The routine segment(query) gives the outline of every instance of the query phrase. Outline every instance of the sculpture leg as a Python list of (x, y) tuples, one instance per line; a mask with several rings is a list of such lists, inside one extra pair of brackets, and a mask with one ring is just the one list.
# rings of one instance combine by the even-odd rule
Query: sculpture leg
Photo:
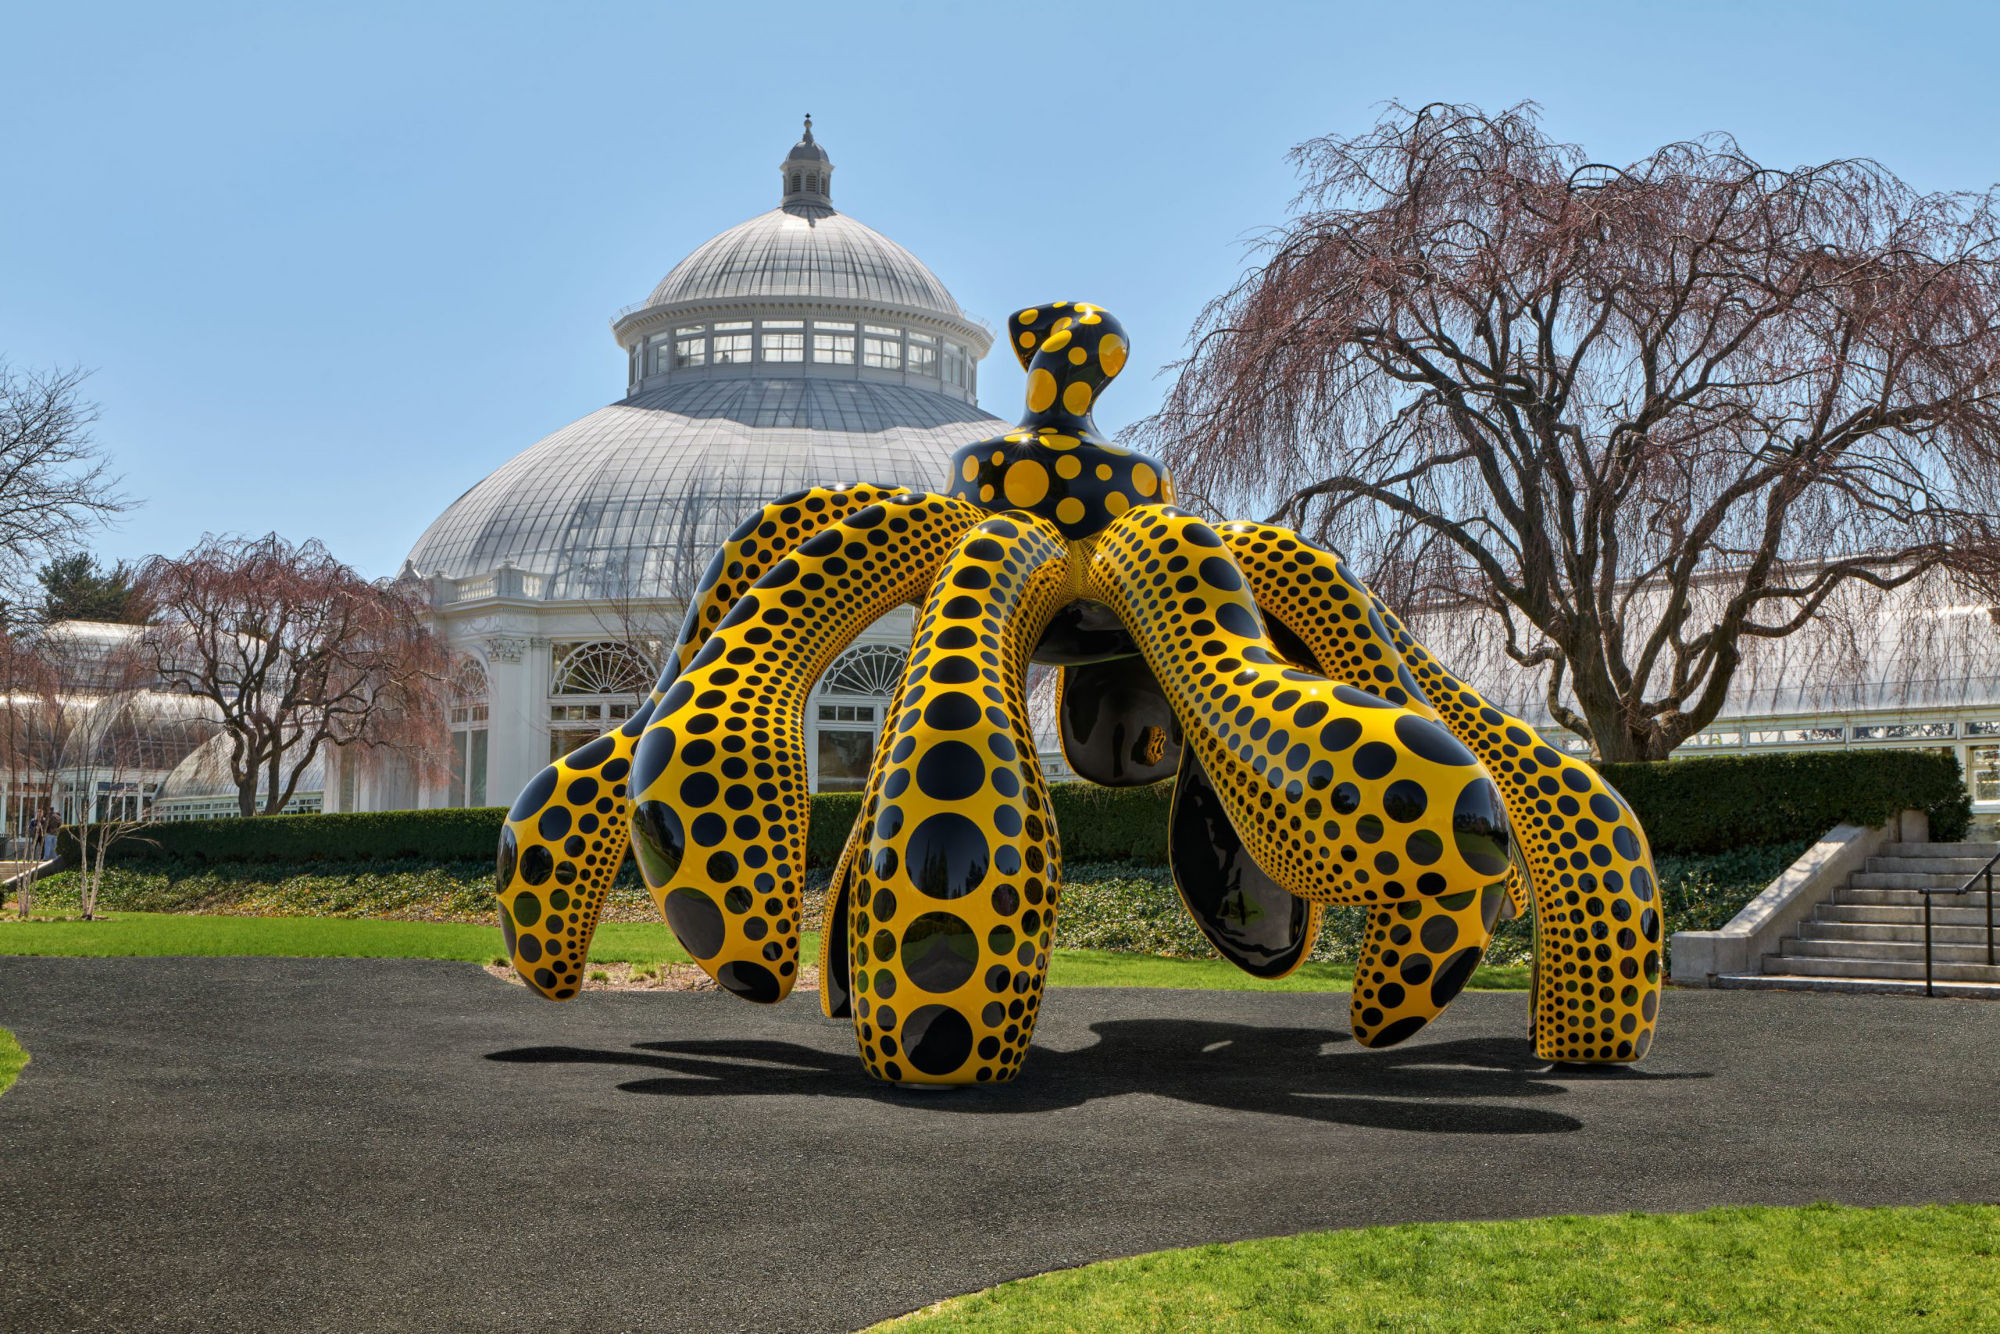
[(1379, 905), (1481, 888), (1506, 873), (1507, 832), (1498, 794), (1467, 750), (1435, 723), (1373, 695), (1287, 665), (1268, 638), (1240, 573), (1214, 529), (1176, 509), (1145, 505), (1119, 516), (1093, 544), (1084, 593), (1111, 606), (1134, 637), (1180, 719), (1187, 747), (1197, 753), (1234, 828), (1263, 870), (1293, 895), (1319, 902)]
[(553, 1000), (575, 996), (606, 896), (624, 860), (630, 835), (629, 771), (637, 741), (658, 702), (745, 590), (803, 540), (854, 512), (898, 494), (893, 488), (865, 484), (796, 492), (766, 505), (734, 531), (707, 567), (659, 683), (631, 719), (540, 771), (516, 799), (503, 830), (496, 870), (496, 892), (506, 948), (517, 974), (534, 990)]
[(1236, 833), (1261, 869), (1289, 893), (1316, 901), (1395, 909), (1397, 922), (1370, 946), (1374, 958), (1424, 972), (1421, 984), (1385, 976), (1373, 997), (1357, 994), (1352, 1021), (1364, 1044), (1400, 1040), (1457, 993), (1478, 961), (1485, 937), (1464, 942), (1458, 922), (1489, 895), (1497, 900), (1507, 871), (1508, 834), (1498, 794), (1471, 754), (1438, 724), (1406, 706), (1286, 665), (1265, 632), (1242, 576), (1216, 531), (1177, 510), (1143, 506), (1122, 516), (1098, 539), (1090, 570), (1090, 592), (1116, 609), (1162, 683)]
[[(1245, 576), (1275, 644), (1291, 659), (1404, 708), (1434, 724), (1442, 722), (1369, 607), (1368, 594), (1327, 564), (1316, 563), (1292, 534), (1260, 525), (1231, 522), (1217, 529)], [(1372, 1047), (1389, 1047), (1421, 1031), (1462, 989), (1483, 956), (1506, 894), (1503, 881), (1448, 894), (1423, 904), (1412, 901), (1371, 909), (1356, 963), (1351, 1020), (1358, 1039)]]
[(748, 999), (772, 1003), (788, 993), (797, 974), (800, 893), (809, 816), (803, 714), (807, 693), (829, 661), (875, 619), (897, 605), (925, 595), (949, 546), (984, 513), (961, 500), (906, 493), (850, 513), (797, 546), (742, 592), (659, 702), (633, 755), (634, 847), (646, 884), (685, 949), (723, 988)]
[(1644, 1057), (1653, 1039), (1661, 991), (1661, 920), (1652, 856), (1643, 829), (1627, 803), (1588, 763), (1550, 748), (1525, 722), (1496, 708), (1448, 671), (1384, 607), (1379, 616), (1453, 733), (1478, 754), (1498, 779), (1527, 863), (1538, 927), (1531, 1033), (1539, 1057), (1566, 1062), (1630, 1062)]
[(1218, 953), (1241, 970), (1269, 981), (1290, 975), (1306, 960), (1321, 930), (1325, 905), (1293, 896), (1263, 871), (1245, 848), (1198, 758), (1191, 752), (1182, 753), (1169, 816), (1168, 861), (1175, 886), (1186, 910)]
[(821, 1010), (828, 1019), (850, 1017), (852, 998), (850, 980), (849, 917), (856, 864), (868, 821), (864, 809), (849, 832), (833, 871), (825, 894), (819, 960)]
[(1643, 1056), (1650, 1045), (1660, 989), (1660, 922), (1650, 850), (1635, 815), (1591, 767), (1546, 745), (1525, 723), (1498, 710), (1448, 670), (1329, 552), (1313, 547), (1286, 530), (1240, 523), (1222, 531), (1257, 586), (1260, 602), (1280, 609), (1303, 637), (1372, 671), (1381, 664), (1364, 653), (1371, 643), (1395, 658), (1394, 684), (1405, 692), (1423, 695), (1446, 727), (1478, 756), (1499, 783), (1528, 872), (1538, 934), (1532, 1031), (1538, 1054), (1548, 1060), (1626, 1062)]
[(1016, 512), (988, 519), (964, 535), (946, 562), (920, 619), (899, 708), (881, 742), (887, 756), (873, 774), (866, 808), (869, 827), (849, 909), (854, 1019), (860, 1050), (870, 1074), (893, 1082), (939, 1084), (1005, 1081), (1021, 1070), (1046, 975), (1060, 878), (1059, 844), (1027, 720), (1024, 679), (1028, 654), (1055, 608), (1067, 599), (1070, 558), (1058, 531), (1044, 520)]

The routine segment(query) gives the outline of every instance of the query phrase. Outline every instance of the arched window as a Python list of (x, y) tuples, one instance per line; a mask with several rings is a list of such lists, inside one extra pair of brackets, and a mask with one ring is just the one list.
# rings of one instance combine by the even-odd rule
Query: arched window
[(852, 647), (831, 664), (821, 682), (822, 693), (886, 698), (893, 693), (907, 666), (907, 653), (892, 645), (875, 644)]
[[(451, 682), (449, 717), (453, 748), (447, 804), (452, 807), (484, 807), (488, 802), (487, 784), (489, 709), (487, 675), (479, 663), (469, 658), (462, 661)], [(346, 780), (347, 756), (343, 756), (343, 784)]]
[(796, 193), (801, 191), (802, 185), (802, 178), (800, 173), (796, 172), (791, 174), (789, 188), (790, 192)]
[(567, 650), (557, 661), (553, 675), (552, 693), (559, 695), (609, 695), (642, 694), (647, 691), (655, 674), (651, 665), (639, 651), (629, 645), (612, 640), (564, 646)]
[(552, 644), (552, 666), (549, 705), (551, 759), (566, 755), (630, 717), (649, 691), (657, 672), (645, 654), (632, 645), (615, 641)]

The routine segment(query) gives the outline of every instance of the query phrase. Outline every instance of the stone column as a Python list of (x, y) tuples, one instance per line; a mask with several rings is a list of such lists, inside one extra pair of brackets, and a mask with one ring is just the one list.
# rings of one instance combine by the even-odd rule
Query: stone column
[(547, 762), (546, 746), (545, 688), (539, 683), (533, 651), (534, 639), (525, 635), (504, 634), (488, 636), (478, 642), (485, 656), (489, 695), (488, 801), (506, 806)]

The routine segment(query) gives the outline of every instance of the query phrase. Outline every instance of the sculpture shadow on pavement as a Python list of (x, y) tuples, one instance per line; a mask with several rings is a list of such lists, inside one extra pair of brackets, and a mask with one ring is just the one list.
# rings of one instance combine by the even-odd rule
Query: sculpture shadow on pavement
[(868, 1077), (846, 1054), (777, 1039), (698, 1039), (643, 1042), (623, 1050), (554, 1046), (523, 1047), (489, 1053), (485, 1059), (510, 1064), (566, 1066), (599, 1065), (648, 1073), (617, 1086), (626, 1093), (668, 1097), (844, 1097), (949, 1114), (1012, 1115), (1059, 1111), (1126, 1094), (1143, 1094), (1226, 1110), (1421, 1133), (1472, 1134), (1561, 1134), (1582, 1130), (1584, 1123), (1561, 1103), (1569, 1083), (1615, 1075), (1629, 1084), (1708, 1077), (1702, 1072), (1646, 1072), (1626, 1066), (1569, 1072), (1538, 1058), (1525, 1039), (1463, 1039), (1372, 1052), (1322, 1029), (1147, 1018), (1104, 1021), (1091, 1026), (1098, 1042), (1073, 1050), (1042, 1048), (1035, 1054), (1036, 1078), (982, 1091), (978, 1097), (888, 1086)]

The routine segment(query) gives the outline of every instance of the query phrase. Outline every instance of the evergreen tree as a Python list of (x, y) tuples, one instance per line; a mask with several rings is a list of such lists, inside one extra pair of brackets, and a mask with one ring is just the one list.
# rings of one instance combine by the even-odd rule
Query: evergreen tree
[(43, 590), (39, 614), (44, 621), (74, 620), (142, 623), (145, 619), (134, 596), (130, 570), (122, 561), (107, 570), (89, 553), (78, 553), (51, 560), (38, 569), (37, 578)]

